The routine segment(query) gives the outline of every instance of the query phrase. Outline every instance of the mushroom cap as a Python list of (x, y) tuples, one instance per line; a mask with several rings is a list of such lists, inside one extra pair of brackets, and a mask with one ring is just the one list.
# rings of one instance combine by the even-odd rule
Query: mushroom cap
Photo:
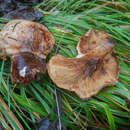
[(51, 52), (52, 49), (55, 41), (53, 35), (49, 32), (47, 28), (41, 24), (35, 23), (37, 22), (33, 22), (26, 20), (13, 20), (11, 21), (5, 25), (0, 33), (0, 56), (9, 56), (11, 59), (11, 77), (12, 81), (22, 84), (26, 85), (39, 76), (39, 73), (45, 73), (46, 69), (46, 65), (45, 58), (46, 60), (46, 55)]
[(103, 31), (99, 31), (97, 32), (93, 30), (87, 35), (89, 36), (84, 36), (80, 38), (77, 49), (80, 56), (77, 58), (66, 58), (60, 55), (57, 55), (51, 58), (48, 65), (48, 71), (49, 75), (53, 81), (58, 87), (69, 90), (70, 91), (75, 91), (79, 96), (81, 98), (85, 99), (90, 97), (96, 94), (105, 86), (112, 85), (116, 84), (116, 83), (118, 79), (119, 66), (119, 62), (115, 56), (113, 51), (114, 45), (110, 40), (108, 34)]
[(95, 31), (97, 30), (90, 30), (85, 34), (86, 35), (80, 38), (77, 46), (78, 54), (85, 54), (91, 51), (97, 47), (101, 45), (106, 42), (112, 42), (110, 38), (106, 32), (101, 30), (97, 32)]
[(41, 24), (34, 22), (26, 20), (22, 20), (22, 19), (20, 20), (13, 20), (8, 23), (5, 25), (0, 33), (0, 49), (2, 53), (0, 55), (11, 56), (12, 56), (18, 53), (23, 52), (29, 52), (34, 54), (42, 58), (45, 58), (48, 53), (50, 53), (53, 47), (55, 41), (52, 35), (48, 30), (46, 27)]

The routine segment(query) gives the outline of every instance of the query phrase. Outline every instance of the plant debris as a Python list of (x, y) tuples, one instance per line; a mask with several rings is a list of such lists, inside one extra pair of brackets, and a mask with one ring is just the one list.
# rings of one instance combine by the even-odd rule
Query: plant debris
[(119, 62), (115, 56), (114, 55), (114, 45), (107, 33), (103, 31), (100, 31), (96, 32), (95, 30), (91, 30), (86, 36), (81, 37), (77, 48), (78, 52), (78, 56), (75, 58), (66, 58), (60, 55), (56, 55), (50, 59), (48, 66), (48, 71), (49, 75), (53, 81), (58, 87), (66, 89), (70, 91), (75, 91), (79, 96), (80, 97), (84, 99), (88, 98), (96, 94), (105, 86), (111, 85), (115, 85), (117, 83), (118, 79), (119, 66)]
[(33, 21), (37, 21), (41, 19), (43, 17), (43, 13), (42, 12), (38, 10), (33, 10), (35, 9), (31, 6), (29, 6), (25, 5), (27, 6), (21, 5), (23, 4), (21, 2), (30, 2), (34, 3), (41, 2), (38, 0), (29, 0), (31, 1), (21, 0), (21, 1), (20, 3), (20, 1), (16, 0), (2, 0), (4, 1), (0, 1), (0, 17), (4, 17), (10, 19), (10, 20), (15, 19), (24, 19)]
[(0, 121), (0, 130), (6, 130), (2, 123)]
[(62, 121), (62, 106), (61, 99), (61, 95), (60, 91), (56, 90), (56, 97), (57, 111), (58, 118), (57, 118), (52, 122), (50, 121), (51, 119), (52, 114), (50, 114), (46, 117), (41, 119), (42, 120), (38, 120), (36, 123), (37, 128), (38, 126), (38, 130), (67, 130), (67, 129), (63, 122)]

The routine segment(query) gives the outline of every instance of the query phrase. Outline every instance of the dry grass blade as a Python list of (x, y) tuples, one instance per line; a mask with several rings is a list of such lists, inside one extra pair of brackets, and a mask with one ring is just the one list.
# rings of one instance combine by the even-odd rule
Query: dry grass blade
[[(8, 111), (8, 113), (12, 119), (20, 129), (20, 130), (24, 130), (23, 126), (21, 124), (17, 118), (16, 117), (11, 110), (10, 111), (7, 105), (2, 98), (2, 96), (0, 96), (0, 102), (4, 108)], [(11, 123), (10, 125), (12, 125)]]

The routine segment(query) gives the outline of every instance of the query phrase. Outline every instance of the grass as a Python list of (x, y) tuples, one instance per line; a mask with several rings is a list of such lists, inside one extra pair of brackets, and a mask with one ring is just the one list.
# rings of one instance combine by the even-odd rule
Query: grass
[[(52, 120), (54, 120), (57, 116), (52, 109), (56, 107), (56, 96), (55, 89), (59, 90), (62, 94), (62, 98), (63, 120), (64, 124), (69, 128), (73, 130), (80, 129), (84, 129), (84, 130), (88, 127), (93, 127), (101, 129), (110, 129), (112, 130), (129, 128), (130, 124), (130, 111), (129, 107), (130, 103), (130, 89), (129, 85), (130, 81), (130, 70), (129, 65), (130, 51), (129, 53), (130, 45), (130, 15), (129, 11), (130, 7), (128, 3), (130, 1), (122, 0), (107, 1), (105, 0), (95, 0), (91, 1), (87, 0), (73, 0), (69, 1), (65, 0), (46, 0), (35, 6), (36, 9), (41, 9), (45, 15), (41, 22), (43, 21), (48, 27), (55, 37), (57, 46), (60, 54), (66, 57), (75, 57), (77, 54), (76, 48), (79, 37), (84, 35), (86, 31), (90, 29), (103, 30), (109, 33), (116, 45), (115, 52), (117, 57), (120, 61), (120, 68), (119, 81), (115, 86), (111, 86), (107, 87), (100, 91), (97, 95), (92, 97), (88, 100), (84, 101), (78, 98), (75, 93), (67, 92), (63, 90), (56, 87), (47, 74), (42, 75), (41, 82), (33, 81), (30, 85), (26, 86), (22, 86), (11, 83), (10, 78), (10, 61), (0, 61), (0, 122), (2, 122), (7, 129), (11, 130), (12, 128), (16, 129), (30, 129), (34, 128), (34, 125), (37, 120), (48, 115), (49, 113), (53, 113)], [(5, 23), (9, 20), (0, 17), (0, 22)], [(53, 50), (51, 54), (48, 57), (47, 61), (57, 52)], [(4, 24), (0, 24), (0, 28), (1, 30)]]

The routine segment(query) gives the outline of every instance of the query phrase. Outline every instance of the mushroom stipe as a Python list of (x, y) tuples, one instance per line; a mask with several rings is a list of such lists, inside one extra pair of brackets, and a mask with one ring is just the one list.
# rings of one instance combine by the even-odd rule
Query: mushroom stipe
[[(118, 80), (119, 67), (119, 63), (118, 59), (114, 55), (114, 44), (106, 32), (99, 30), (101, 31), (90, 30), (86, 35), (80, 38), (77, 46), (78, 56), (74, 58), (66, 58), (60, 55), (56, 55), (51, 58), (47, 66), (47, 69), (50, 77), (57, 86), (64, 89), (71, 91), (75, 91), (81, 99), (86, 99), (98, 93), (103, 87), (116, 84)], [(40, 24), (26, 20), (13, 20), (6, 24), (0, 33), (0, 56), (3, 57), (9, 56), (11, 59), (11, 77), (12, 81), (25, 85), (29, 84), (32, 80), (36, 79), (39, 75), (39, 73), (46, 73), (46, 65), (45, 60), (47, 55), (51, 52), (55, 42), (54, 36), (50, 33), (46, 27)]]

